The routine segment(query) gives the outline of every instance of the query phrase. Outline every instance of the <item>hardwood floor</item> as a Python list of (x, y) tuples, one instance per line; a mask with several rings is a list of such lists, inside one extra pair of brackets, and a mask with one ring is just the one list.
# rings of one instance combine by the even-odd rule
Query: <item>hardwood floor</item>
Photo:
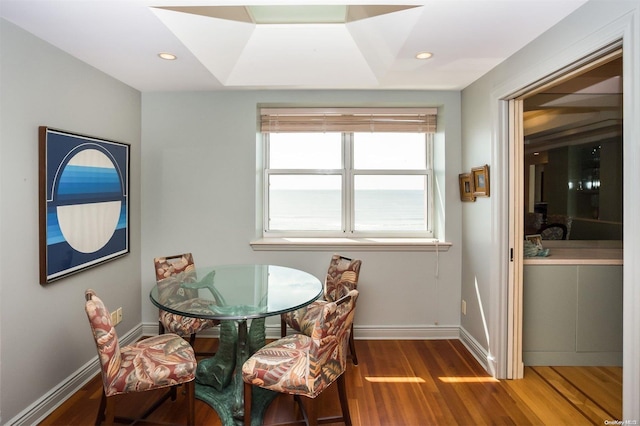
[[(347, 388), (353, 425), (370, 426), (478, 425), (603, 425), (605, 420), (620, 420), (622, 416), (622, 369), (618, 367), (526, 367), (524, 379), (497, 381), (488, 375), (458, 340), (394, 341), (370, 341), (356, 340), (359, 366), (349, 365), (347, 372)], [(101, 396), (101, 378), (97, 376), (44, 420), (40, 425), (93, 425)], [(167, 402), (152, 414), (144, 424), (162, 425), (186, 424), (186, 401), (183, 394), (174, 402)], [(265, 424), (295, 420), (298, 413), (290, 396), (280, 395), (271, 405), (265, 417)], [(121, 396), (116, 405), (116, 415), (132, 416), (143, 411), (157, 393), (145, 392), (140, 394)], [(320, 395), (320, 416), (339, 414), (337, 390), (335, 384)], [(214, 410), (201, 401), (196, 401), (196, 424), (216, 426), (221, 424)], [(207, 338), (196, 341), (197, 350), (212, 350), (216, 340)]]

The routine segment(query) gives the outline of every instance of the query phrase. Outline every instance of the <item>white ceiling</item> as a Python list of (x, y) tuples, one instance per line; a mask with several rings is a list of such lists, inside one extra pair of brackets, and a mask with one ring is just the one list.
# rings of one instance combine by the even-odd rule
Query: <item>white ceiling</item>
[[(172, 91), (241, 89), (405, 89), (461, 90), (564, 18), (588, 0), (431, 0), (413, 1), (391, 0), (376, 1), (294, 0), (211, 1), (194, 0), (0, 0), (0, 16), (88, 64), (141, 91)], [(212, 17), (168, 9), (172, 7), (268, 5), (318, 5), (417, 6), (342, 23), (320, 24), (258, 24), (223, 18), (215, 9)], [(171, 52), (179, 58), (174, 61), (165, 61), (156, 56), (161, 52)], [(434, 56), (427, 60), (414, 59), (419, 50), (432, 52)]]

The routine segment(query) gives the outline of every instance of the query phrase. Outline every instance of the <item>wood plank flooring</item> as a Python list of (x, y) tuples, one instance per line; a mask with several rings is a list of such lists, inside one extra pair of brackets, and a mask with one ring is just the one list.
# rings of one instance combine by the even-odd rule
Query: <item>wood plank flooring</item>
[[(622, 416), (622, 369), (618, 367), (526, 367), (523, 380), (493, 380), (458, 340), (394, 341), (372, 341), (356, 340), (359, 363), (357, 367), (350, 364), (347, 371), (347, 387), (351, 415), (354, 425), (369, 426), (482, 425), (603, 425), (605, 420), (620, 420)], [(93, 425), (101, 396), (101, 378), (97, 376), (46, 418), (40, 425)], [(183, 394), (174, 402), (167, 401), (142, 424), (159, 425), (186, 424), (186, 402)], [(265, 417), (265, 424), (295, 420), (299, 414), (291, 396), (280, 395), (271, 405)], [(134, 417), (148, 406), (157, 393), (146, 392), (141, 394), (120, 396), (116, 407), (117, 415)], [(320, 395), (320, 416), (327, 416), (340, 414), (336, 386), (332, 386)], [(196, 421), (197, 425), (218, 426), (220, 422), (214, 410), (201, 401), (196, 401)], [(203, 338), (196, 341), (196, 350), (215, 350), (215, 339)]]

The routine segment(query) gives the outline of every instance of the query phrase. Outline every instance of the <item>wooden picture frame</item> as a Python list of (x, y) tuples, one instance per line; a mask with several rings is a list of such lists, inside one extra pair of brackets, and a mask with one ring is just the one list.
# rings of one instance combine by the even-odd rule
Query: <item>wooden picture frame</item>
[(39, 215), (40, 283), (45, 284), (125, 255), (129, 253), (129, 179), (130, 145), (122, 143), (76, 134), (41, 126), (39, 130)]
[(474, 192), (474, 188), (472, 176), (470, 173), (463, 173), (459, 175), (459, 181), (460, 197), (461, 201), (466, 202), (474, 202), (475, 200)]
[(476, 197), (490, 197), (490, 183), (489, 168), (488, 164), (480, 167), (472, 168), (471, 172), (474, 189), (473, 195)]
[(539, 250), (543, 250), (542, 238), (540, 234), (530, 234), (532, 235), (527, 235), (525, 236), (525, 240), (530, 242), (537, 246)]

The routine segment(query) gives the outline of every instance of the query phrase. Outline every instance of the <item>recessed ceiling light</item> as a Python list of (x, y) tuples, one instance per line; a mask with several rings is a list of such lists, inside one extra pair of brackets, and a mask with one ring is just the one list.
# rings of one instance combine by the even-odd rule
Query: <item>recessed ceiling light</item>
[(430, 52), (419, 52), (416, 56), (415, 55), (416, 59), (428, 59), (432, 57), (434, 55)]
[(169, 53), (163, 53), (165, 52), (157, 54), (159, 57), (166, 60), (173, 60), (177, 59), (177, 56), (173, 54)]

